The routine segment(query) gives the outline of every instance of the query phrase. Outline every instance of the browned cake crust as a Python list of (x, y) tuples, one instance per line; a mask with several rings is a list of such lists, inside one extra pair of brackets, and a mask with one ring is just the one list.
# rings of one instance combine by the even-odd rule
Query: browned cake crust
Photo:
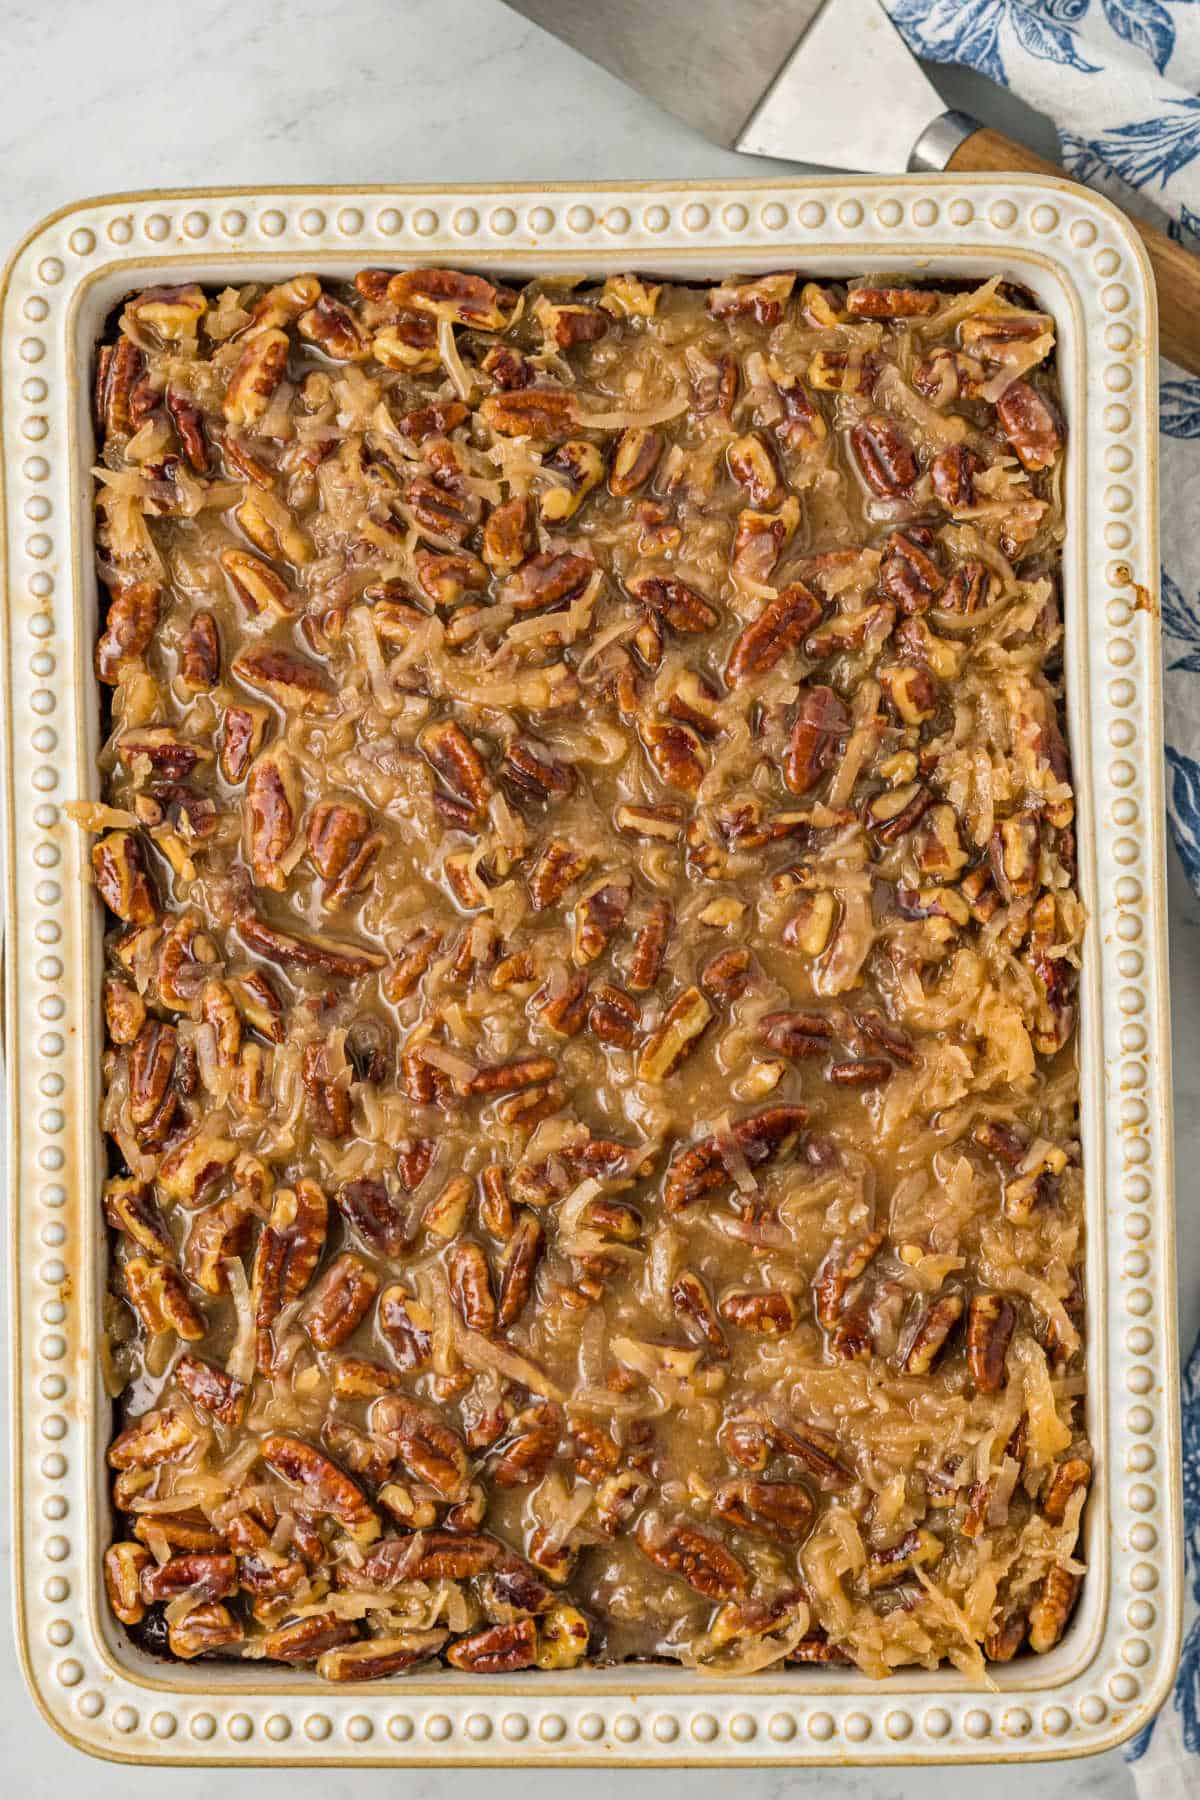
[(98, 357), (98, 567), (109, 598), (95, 665), (109, 706), (101, 804), (78, 807), (107, 909), (103, 1126), (112, 1147), (109, 1369), (118, 1407), (108, 1585), (115, 1614), (154, 1649), (311, 1663), (333, 1681), (395, 1674), (436, 1658), (479, 1673), (658, 1657), (742, 1671), (790, 1661), (980, 1666), (1058, 1641), (1083, 1574), (1075, 1549), (1092, 1460), (1082, 1421), (1082, 1192), (1073, 1035), (1080, 935), (1069, 762), (1060, 719), (1062, 452), (1050, 321), (996, 281), (971, 292), (772, 275), (737, 285), (495, 286), (480, 277), (427, 269), (224, 290), (154, 289), (128, 301)]

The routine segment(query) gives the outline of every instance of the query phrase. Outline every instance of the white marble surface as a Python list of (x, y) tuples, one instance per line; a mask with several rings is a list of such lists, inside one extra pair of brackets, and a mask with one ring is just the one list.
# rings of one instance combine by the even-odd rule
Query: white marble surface
[[(117, 0), (5, 0), (0, 7), (0, 170), (0, 254), (47, 211), (85, 195), (151, 186), (484, 179), (732, 176), (787, 169), (721, 153), (491, 0), (164, 0), (153, 8)], [(403, 1788), (419, 1800), (511, 1800), (531, 1786), (546, 1794), (562, 1777), (462, 1772), (362, 1773), (161, 1772), (86, 1764), (40, 1720), (24, 1688), (10, 1638), (0, 1639), (0, 1792), (35, 1800), (85, 1792), (93, 1800), (155, 1795), (161, 1800), (247, 1800), (264, 1788), (302, 1800), (361, 1800)], [(1134, 1785), (1118, 1754), (1093, 1761), (1025, 1769), (863, 1774), (827, 1770), (806, 1779), (836, 1800), (950, 1800), (968, 1787), (973, 1800), (1001, 1800), (1018, 1781), (1028, 1800), (1128, 1800)], [(1172, 869), (1173, 980), (1181, 1171), (1197, 1166), (1200, 1140), (1200, 906)], [(1053, 134), (1005, 96), (968, 76), (942, 79), (949, 98), (1049, 149)], [(685, 1788), (693, 1800), (727, 1794), (730, 1775), (626, 1772), (619, 1782), (629, 1800)], [(742, 1800), (768, 1800), (798, 1785), (788, 1773), (744, 1772), (735, 1777)], [(573, 1800), (598, 1800), (613, 1787), (612, 1773), (582, 1770), (570, 1778)], [(1200, 1227), (1188, 1226), (1186, 1181), (1182, 1190), (1184, 1247), (1200, 1277)], [(1184, 1325), (1190, 1339), (1200, 1321), (1199, 1278), (1185, 1295)], [(8, 1578), (7, 1518), (0, 1541), (0, 1589)]]

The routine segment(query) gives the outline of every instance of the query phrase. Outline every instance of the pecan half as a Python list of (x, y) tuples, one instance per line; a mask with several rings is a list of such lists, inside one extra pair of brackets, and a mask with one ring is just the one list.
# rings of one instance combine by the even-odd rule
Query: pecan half
[(625, 1050), (633, 1047), (641, 1020), (640, 1008), (630, 995), (611, 983), (599, 983), (590, 996), (587, 1009), (587, 1025), (592, 1034), (601, 1042)]
[(1073, 1496), (1091, 1485), (1092, 1471), (1090, 1463), (1084, 1457), (1074, 1456), (1054, 1465), (1041, 1500), (1041, 1509), (1044, 1516), (1053, 1526), (1061, 1525)]
[(585, 871), (591, 860), (590, 854), (560, 838), (551, 838), (542, 850), (528, 876), (528, 884), (531, 903), (535, 912), (541, 912), (556, 904)]
[(527, 740), (515, 739), (508, 745), (498, 770), (498, 778), (505, 791), (517, 802), (545, 804), (568, 796), (574, 785), (574, 777), (570, 768), (537, 749)]
[(735, 686), (769, 673), (787, 653), (800, 645), (821, 618), (822, 608), (815, 595), (801, 582), (793, 582), (782, 589), (774, 599), (767, 602), (755, 619), (746, 625), (735, 641), (726, 665), (725, 678), (728, 685)]
[(138, 1624), (145, 1617), (146, 1605), (141, 1595), (141, 1577), (152, 1562), (151, 1554), (142, 1544), (134, 1542), (117, 1542), (105, 1552), (103, 1564), (105, 1587), (111, 1609), (120, 1622), (128, 1626)]
[(353, 1254), (346, 1252), (334, 1259), (313, 1289), (306, 1307), (306, 1324), (310, 1339), (316, 1348), (326, 1350), (339, 1346), (355, 1331), (369, 1310), (379, 1287), (379, 1277)]
[(245, 811), (250, 865), (257, 885), (279, 893), (286, 890), (292, 862), (287, 857), (297, 835), (302, 799), (299, 771), (293, 758), (284, 746), (276, 745), (255, 759), (246, 777)]
[(401, 311), (427, 314), (478, 330), (496, 331), (504, 329), (516, 298), (506, 289), (498, 288), (482, 277), (440, 268), (416, 268), (392, 276), (387, 285), (387, 300)]
[(802, 1542), (810, 1530), (815, 1510), (814, 1503), (806, 1488), (797, 1482), (768, 1481), (745, 1476), (722, 1484), (713, 1495), (712, 1506), (715, 1515), (736, 1528), (765, 1536), (788, 1545)]
[(711, 1004), (697, 987), (689, 987), (670, 1004), (659, 1024), (649, 1035), (643, 1044), (636, 1063), (638, 1081), (659, 1083), (667, 1078), (693, 1049), (713, 1016)]
[(456, 1502), (465, 1498), (469, 1484), (469, 1468), (466, 1448), (460, 1436), (446, 1424), (437, 1410), (400, 1394), (388, 1394), (376, 1401), (371, 1412), (371, 1427), (374, 1434), (391, 1448), (413, 1475), (430, 1486), (446, 1500)]
[(900, 493), (915, 481), (919, 471), (913, 446), (893, 420), (884, 414), (874, 412), (851, 430), (850, 443), (858, 466), (866, 483), (876, 494), (886, 497)]
[(807, 1059), (825, 1054), (833, 1038), (833, 1023), (825, 1013), (795, 1010), (771, 1012), (760, 1017), (757, 1029), (758, 1038), (765, 1048), (793, 1059)]
[(329, 1208), (323, 1192), (312, 1180), (300, 1180), (291, 1188), (278, 1189), (256, 1247), (251, 1283), (255, 1306), (258, 1367), (263, 1374), (269, 1372), (274, 1361), (273, 1326), (281, 1310), (305, 1291), (316, 1269), (325, 1242)]
[(103, 1200), (106, 1220), (111, 1227), (124, 1232), (140, 1249), (161, 1262), (172, 1262), (175, 1257), (174, 1241), (149, 1184), (135, 1177), (115, 1177), (104, 1183)]
[(719, 616), (713, 605), (694, 589), (677, 578), (647, 576), (627, 583), (628, 591), (663, 620), (674, 631), (682, 635), (700, 634), (711, 630), (718, 622)]
[(921, 1376), (928, 1374), (942, 1353), (965, 1308), (965, 1303), (961, 1294), (952, 1293), (937, 1297), (921, 1315), (901, 1365), (906, 1374)]
[(1007, 1352), (1016, 1323), (1016, 1312), (1011, 1302), (998, 1294), (976, 1294), (970, 1302), (966, 1332), (966, 1346), (968, 1365), (973, 1381), (979, 1390), (986, 1393), (999, 1391), (1004, 1385)]
[(426, 758), (454, 793), (464, 800), (477, 815), (485, 811), (492, 791), (492, 785), (482, 758), (464, 731), (455, 721), (447, 719), (428, 726), (419, 735), (418, 744)]
[(527, 438), (544, 443), (566, 438), (581, 422), (576, 395), (567, 389), (542, 386), (504, 391), (486, 397), (479, 405), (478, 415), (489, 428), (502, 436)]
[(507, 1330), (520, 1317), (532, 1294), (535, 1275), (545, 1247), (544, 1228), (532, 1213), (523, 1210), (519, 1215), (501, 1261), (495, 1321), (500, 1330)]
[(685, 1521), (662, 1523), (644, 1515), (633, 1533), (639, 1547), (651, 1561), (668, 1573), (677, 1575), (698, 1593), (712, 1600), (728, 1600), (743, 1597), (748, 1590), (749, 1581), (744, 1567), (722, 1542)]
[(791, 1294), (777, 1290), (734, 1289), (723, 1295), (719, 1303), (720, 1317), (728, 1324), (740, 1330), (761, 1335), (779, 1335), (793, 1330), (797, 1322), (797, 1309)]
[(788, 744), (784, 764), (784, 778), (789, 791), (804, 795), (815, 787), (833, 759), (838, 741), (850, 729), (850, 716), (847, 708), (831, 688), (817, 685), (803, 689)]
[(198, 1357), (189, 1354), (181, 1357), (175, 1366), (175, 1377), (193, 1405), (229, 1427), (240, 1423), (244, 1413), (248, 1390), (246, 1384)]
[(1050, 1569), (1035, 1600), (1029, 1610), (1029, 1646), (1037, 1654), (1045, 1654), (1060, 1641), (1078, 1595), (1081, 1577), (1057, 1566)]
[(633, 495), (650, 479), (662, 455), (664, 440), (661, 433), (649, 428), (632, 426), (622, 431), (614, 447), (608, 478), (609, 488), (614, 495), (623, 498)]
[(456, 1641), (446, 1650), (446, 1660), (455, 1667), (474, 1674), (505, 1673), (533, 1666), (536, 1659), (537, 1639), (536, 1627), (532, 1619), (523, 1619), (511, 1623), (492, 1626)]
[(871, 319), (894, 319), (929, 315), (937, 311), (940, 303), (939, 296), (931, 290), (898, 287), (861, 285), (849, 287), (846, 297), (846, 309), (852, 316)]
[(381, 1679), (399, 1674), (437, 1655), (447, 1642), (449, 1633), (441, 1629), (378, 1635), (364, 1641), (326, 1650), (318, 1659), (317, 1671), (322, 1679), (335, 1682), (352, 1682)]
[(736, 439), (730, 444), (726, 453), (730, 475), (746, 490), (752, 506), (758, 509), (771, 510), (781, 505), (786, 493), (773, 452), (765, 440), (754, 432)]
[(676, 1312), (682, 1316), (691, 1335), (698, 1336), (720, 1359), (727, 1359), (730, 1353), (728, 1342), (704, 1281), (694, 1270), (682, 1270), (671, 1285), (671, 1299)]
[(95, 664), (98, 680), (110, 686), (118, 684), (123, 672), (132, 667), (144, 654), (152, 642), (157, 628), (162, 596), (161, 585), (151, 581), (127, 581), (114, 592), (110, 600), (106, 618), (106, 628), (96, 646)]
[(1031, 472), (1037, 472), (1050, 466), (1057, 458), (1063, 446), (1063, 430), (1060, 418), (1048, 397), (1025, 380), (1018, 378), (1007, 385), (996, 404), (996, 414), (1002, 429), (1024, 468)]
[(328, 938), (285, 931), (250, 913), (241, 913), (237, 922), (242, 938), (249, 947), (269, 960), (283, 965), (320, 970), (330, 975), (349, 979), (374, 972), (385, 965), (386, 957), (361, 947), (352, 947)]
[(231, 375), (224, 395), (223, 410), (226, 421), (236, 427), (251, 427), (263, 417), (274, 393), (286, 371), (290, 347), (287, 333), (276, 328), (268, 328), (260, 331), (250, 339)]
[(674, 720), (649, 720), (641, 723), (640, 734), (651, 762), (659, 778), (665, 783), (689, 794), (696, 794), (708, 770), (708, 756), (700, 737), (691, 727)]
[(266, 1634), (262, 1641), (264, 1653), (273, 1660), (295, 1665), (313, 1662), (326, 1651), (357, 1640), (358, 1628), (352, 1621), (341, 1619), (333, 1612), (324, 1612), (297, 1619)]
[(305, 1441), (282, 1433), (274, 1433), (264, 1439), (261, 1448), (262, 1459), (270, 1469), (288, 1484), (299, 1489), (305, 1506), (311, 1513), (328, 1515), (340, 1525), (355, 1544), (364, 1549), (378, 1537), (381, 1523), (359, 1486), (329, 1459)]
[(182, 1619), (167, 1627), (168, 1646), (174, 1656), (186, 1661), (242, 1642), (245, 1634), (243, 1626), (221, 1602), (204, 1602), (190, 1609)]
[(492, 1293), (490, 1270), (485, 1253), (479, 1245), (468, 1240), (453, 1244), (447, 1255), (450, 1295), (467, 1328), (489, 1336), (495, 1329), (497, 1322), (497, 1307)]
[(265, 644), (249, 646), (234, 659), (231, 672), (243, 683), (265, 693), (285, 709), (306, 714), (325, 714), (335, 709), (336, 699), (321, 669), (310, 659), (287, 649)]
[(495, 574), (502, 577), (513, 574), (526, 559), (532, 547), (532, 519), (529, 501), (525, 496), (515, 496), (495, 506), (489, 513), (483, 531), (481, 552), (484, 561)]
[(576, 963), (585, 966), (597, 960), (603, 953), (613, 935), (624, 921), (632, 894), (632, 883), (628, 877), (609, 877), (589, 889), (576, 903), (573, 954)]
[(370, 1253), (392, 1259), (404, 1257), (412, 1247), (405, 1217), (392, 1199), (383, 1180), (372, 1177), (362, 1177), (344, 1183), (335, 1190), (334, 1197), (337, 1209), (343, 1219)]
[(883, 1244), (885, 1233), (876, 1229), (860, 1240), (832, 1247), (814, 1277), (813, 1288), (817, 1318), (828, 1331), (836, 1327), (850, 1290), (863, 1274)]
[[(705, 1195), (732, 1183), (734, 1178), (722, 1150), (720, 1136), (712, 1135), (675, 1155), (668, 1169), (664, 1195), (668, 1212), (678, 1212)], [(753, 1170), (772, 1162), (783, 1160), (792, 1150), (807, 1119), (805, 1108), (781, 1105), (752, 1114), (734, 1124), (730, 1133), (737, 1153)]]

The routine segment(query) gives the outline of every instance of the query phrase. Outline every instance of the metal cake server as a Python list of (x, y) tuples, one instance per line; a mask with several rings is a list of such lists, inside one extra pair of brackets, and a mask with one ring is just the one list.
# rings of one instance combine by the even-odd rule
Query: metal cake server
[[(738, 151), (833, 168), (885, 173), (912, 170), (1017, 171), (1068, 179), (1062, 171), (1011, 139), (946, 106), (877, 0), (505, 0), (505, 4), (570, 45), (716, 142)], [(1150, 255), (1158, 286), (1162, 354), (1200, 374), (1200, 262), (1156, 229), (1131, 217)]]

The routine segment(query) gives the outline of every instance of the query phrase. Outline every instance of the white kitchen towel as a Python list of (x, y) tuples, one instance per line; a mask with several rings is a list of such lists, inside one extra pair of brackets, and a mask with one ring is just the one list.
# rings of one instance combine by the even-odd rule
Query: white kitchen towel
[[(883, 0), (913, 51), (932, 61), (967, 65), (1010, 88), (1056, 123), (1067, 171), (1165, 227), (1200, 256), (1200, 0)], [(1163, 521), (1162, 606), (1169, 821), (1180, 858), (1195, 889), (1200, 889), (1200, 383), (1165, 362), (1161, 369), (1162, 488), (1174, 501)], [(1128, 1748), (1140, 1793), (1155, 1800), (1195, 1800), (1200, 1793), (1200, 1341), (1184, 1375), (1184, 1491), (1187, 1550), (1184, 1650), (1172, 1700)], [(1181, 1281), (1200, 1286), (1200, 1268), (1182, 1268)]]

